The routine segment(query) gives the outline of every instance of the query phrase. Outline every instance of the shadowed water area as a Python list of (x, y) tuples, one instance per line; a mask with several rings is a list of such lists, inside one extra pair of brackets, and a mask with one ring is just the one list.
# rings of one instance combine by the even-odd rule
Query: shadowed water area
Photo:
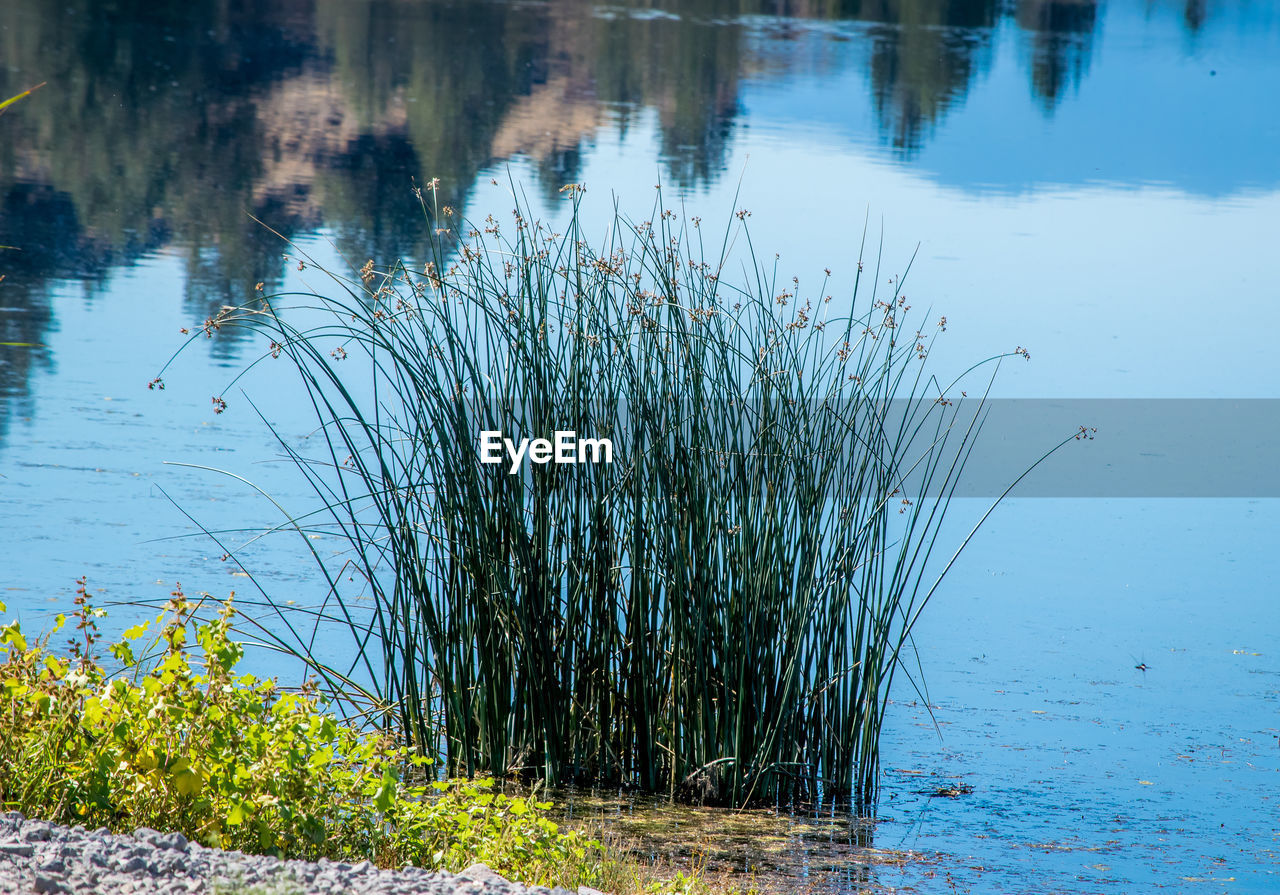
[[(163, 600), (179, 579), (188, 591), (319, 604), (324, 590), (296, 537), (252, 538), (281, 514), (243, 481), (171, 462), (229, 470), (294, 506), (309, 498), (254, 407), (292, 439), (315, 427), (297, 382), (265, 365), (232, 386), (236, 372), (266, 349), (237, 330), (194, 345), (156, 391), (146, 387), (177, 347), (221, 307), (276, 289), (325, 288), (324, 276), (298, 269), (283, 235), (335, 268), (423, 255), (432, 226), (411, 189), (439, 177), (440, 200), (477, 219), (511, 210), (510, 182), (544, 215), (562, 215), (564, 184), (586, 182), (588, 212), (603, 223), (614, 199), (637, 219), (650, 211), (654, 184), (710, 222), (749, 207), (755, 248), (814, 290), (828, 267), (836, 302), (848, 295), (864, 230), (894, 273), (916, 253), (906, 291), (949, 325), (932, 358), (944, 370), (1029, 345), (1033, 360), (1003, 365), (993, 396), (1071, 402), (1064, 433), (1088, 422), (1091, 399), (1280, 399), (1280, 372), (1269, 340), (1280, 328), (1280, 288), (1271, 259), (1280, 227), (1280, 13), (1272, 3), (1204, 0), (923, 0), (466, 3), (11, 0), (0, 13), (0, 99), (44, 81), (47, 85), (0, 116), (0, 407), (0, 599), (31, 628), (67, 604), (81, 573), (102, 603)], [(1184, 472), (1116, 495), (1060, 479), (1001, 506), (964, 553), (916, 630), (916, 655), (899, 684), (883, 741), (884, 789), (875, 820), (746, 815), (579, 797), (568, 810), (645, 838), (658, 853), (708, 852), (710, 863), (839, 893), (875, 883), (930, 892), (1280, 891), (1280, 653), (1279, 503), (1271, 486), (1205, 495)], [(990, 501), (969, 498), (939, 545), (951, 550)], [(1186, 420), (1185, 441), (1214, 444), (1216, 413)], [(220, 559), (230, 545), (255, 577)], [(143, 613), (123, 605), (112, 613), (121, 623)]]

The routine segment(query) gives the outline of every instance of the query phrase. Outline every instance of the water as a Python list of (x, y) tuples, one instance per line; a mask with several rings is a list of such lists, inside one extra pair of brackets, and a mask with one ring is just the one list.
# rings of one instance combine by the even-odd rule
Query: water
[[(0, 118), (0, 246), (0, 335), (0, 598), (29, 625), (67, 602), (81, 573), (101, 601), (162, 600), (174, 586), (252, 598), (253, 582), (202, 536), (183, 511), (209, 529), (257, 529), (281, 520), (275, 508), (239, 480), (166, 461), (231, 470), (296, 506), (305, 495), (245, 395), (291, 438), (310, 429), (294, 384), (269, 367), (231, 387), (236, 371), (265, 347), (225, 338), (196, 341), (155, 391), (145, 388), (191, 329), (262, 282), (271, 289), (318, 282), (280, 257), (287, 249), (250, 214), (333, 264), (420, 253), (428, 226), (408, 185), (441, 177), (441, 199), (477, 217), (509, 210), (508, 177), (547, 215), (558, 211), (562, 184), (582, 180), (599, 219), (612, 201), (643, 217), (656, 182), (710, 222), (749, 207), (755, 244), (812, 287), (830, 266), (837, 296), (849, 284), (866, 220), (892, 271), (920, 247), (904, 291), (949, 324), (934, 361), (942, 371), (1025, 344), (1033, 360), (1003, 365), (994, 394), (1022, 398), (1280, 398), (1271, 334), (1280, 329), (1280, 300), (1271, 259), (1280, 213), (1280, 13), (1272, 4), (1169, 0), (831, 3), (697, 2), (660, 7), (586, 3), (116, 2), (13, 0), (0, 21), (0, 98), (44, 80), (48, 85)], [(1159, 498), (1014, 498), (973, 542), (925, 617), (917, 640), (933, 715), (904, 680), (885, 734), (886, 791), (873, 845), (934, 856), (876, 869), (874, 879), (924, 890), (1129, 892), (1162, 884), (1179, 891), (1280, 891), (1275, 788), (1280, 761), (1276, 499), (1178, 497), (1175, 482)], [(252, 543), (243, 561), (275, 596), (314, 602), (319, 585), (294, 536)], [(856, 887), (853, 858), (821, 855), (792, 867), (827, 888)], [(954, 798), (929, 794), (961, 783), (974, 789)], [(226, 394), (229, 412), (215, 416), (209, 398)]]

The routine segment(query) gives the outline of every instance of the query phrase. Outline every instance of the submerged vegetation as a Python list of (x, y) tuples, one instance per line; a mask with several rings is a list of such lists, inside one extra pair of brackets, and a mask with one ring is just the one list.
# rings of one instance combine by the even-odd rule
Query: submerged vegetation
[[(318, 659), (282, 600), (277, 606), (291, 633), (262, 629), (275, 643), (302, 655), (332, 690), (383, 711), (382, 724), (450, 774), (520, 774), (547, 781), (619, 784), (707, 802), (850, 799), (867, 806), (876, 796), (880, 730), (891, 686), (908, 661), (911, 629), (951, 563), (934, 554), (937, 539), (983, 406), (925, 372), (932, 335), (907, 326), (911, 310), (900, 281), (858, 264), (853, 296), (837, 302), (756, 261), (743, 209), (719, 232), (657, 204), (649, 220), (633, 223), (617, 212), (598, 246), (583, 229), (581, 186), (565, 187), (572, 208), (562, 233), (534, 220), (518, 198), (511, 221), (470, 224), (433, 200), (425, 202), (437, 236), (425, 264), (367, 265), (348, 278), (332, 272), (332, 294), (272, 294), (208, 320), (205, 335), (229, 327), (249, 327), (300, 374), (319, 421), (319, 449), (280, 440), (324, 502), (321, 511), (291, 517), (286, 528), (337, 533), (350, 548), (333, 563), (312, 552), (329, 584), (323, 615), (350, 628), (355, 659), (345, 668)], [(484, 429), (528, 439), (567, 430), (613, 441), (613, 463), (508, 469), (477, 462), (477, 442)]]

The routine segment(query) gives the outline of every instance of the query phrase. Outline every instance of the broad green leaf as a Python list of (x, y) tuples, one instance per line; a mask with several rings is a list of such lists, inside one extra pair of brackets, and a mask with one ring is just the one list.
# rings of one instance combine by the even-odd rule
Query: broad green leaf
[(0, 642), (6, 643), (10, 645), (20, 652), (25, 652), (27, 649), (27, 642), (21, 631), (18, 622), (14, 622), (0, 630)]
[(181, 795), (188, 797), (194, 797), (199, 795), (203, 785), (202, 775), (196, 770), (187, 767), (175, 771), (172, 775), (174, 786)]
[(390, 768), (384, 768), (382, 781), (374, 797), (374, 805), (381, 812), (386, 813), (394, 803), (397, 781)]
[(125, 668), (130, 668), (137, 664), (137, 661), (129, 643), (123, 641), (109, 646), (109, 651)]

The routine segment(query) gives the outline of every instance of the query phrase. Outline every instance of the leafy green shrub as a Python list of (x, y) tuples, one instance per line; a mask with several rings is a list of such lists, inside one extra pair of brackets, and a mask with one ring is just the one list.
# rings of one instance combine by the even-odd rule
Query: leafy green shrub
[[(179, 831), (206, 844), (289, 857), (374, 860), (383, 866), (409, 864), (455, 871), (482, 860), (498, 872), (529, 883), (573, 885), (598, 879), (602, 858), (600, 844), (575, 832), (563, 832), (545, 815), (550, 803), (496, 792), (492, 781), (426, 782), (426, 759), (412, 759), (386, 735), (362, 731), (326, 713), (313, 687), (285, 693), (272, 681), (233, 673), (244, 649), (230, 637), (234, 610), (229, 599), (212, 620), (200, 621), (179, 589), (157, 620), (132, 628), (108, 648), (121, 670), (113, 676), (96, 658), (97, 622), (106, 612), (90, 606), (82, 578), (71, 618), (59, 614), (51, 631), (29, 642), (16, 621), (0, 629), (0, 645), (8, 649), (0, 671), (0, 795), (6, 808), (62, 822), (129, 830), (142, 826)], [(75, 633), (64, 656), (49, 648), (50, 636), (71, 623)]]

